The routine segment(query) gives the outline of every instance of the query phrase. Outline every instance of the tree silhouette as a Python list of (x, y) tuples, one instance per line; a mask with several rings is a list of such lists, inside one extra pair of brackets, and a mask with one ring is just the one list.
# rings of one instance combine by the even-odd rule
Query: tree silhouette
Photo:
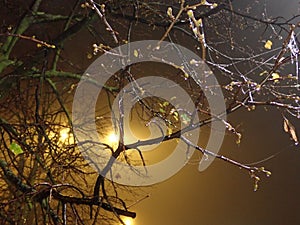
[[(226, 109), (223, 113), (230, 114), (244, 108), (252, 111), (261, 106), (277, 108), (282, 116), (283, 126), (294, 144), (298, 144), (297, 132), (290, 118), (300, 118), (298, 47), (297, 33), (299, 28), (298, 15), (286, 19), (255, 13), (255, 8), (265, 12), (268, 6), (259, 1), (238, 8), (233, 5), (234, 0), (202, 1), (134, 1), (95, 1), (91, 0), (53, 1), (34, 0), (30, 1), (2, 1), (1, 9), (0, 84), (0, 165), (1, 169), (0, 188), (0, 224), (111, 224), (116, 220), (123, 224), (121, 216), (134, 218), (136, 214), (129, 207), (133, 202), (127, 197), (140, 193), (138, 189), (120, 185), (98, 174), (85, 159), (78, 148), (82, 143), (77, 141), (73, 131), (72, 104), (75, 91), (85, 69), (100, 55), (120, 45), (138, 40), (155, 39), (159, 45), (164, 41), (183, 45), (201, 57), (214, 73), (224, 94)], [(113, 131), (119, 134), (118, 140), (106, 140), (96, 144), (110, 151), (112, 156), (131, 165), (145, 165), (152, 161), (139, 149), (159, 143), (172, 145), (182, 141), (188, 149), (196, 149), (206, 157), (212, 156), (245, 170), (254, 181), (254, 190), (257, 190), (261, 174), (272, 175), (263, 167), (249, 166), (228, 157), (213, 152), (181, 135), (192, 130), (211, 125), (212, 121), (219, 120), (226, 128), (226, 132), (234, 134), (238, 145), (242, 137), (236, 126), (211, 113), (207, 98), (189, 74), (178, 65), (169, 66), (152, 63), (137, 63), (120, 70), (104, 85), (98, 101), (95, 121), (100, 136), (106, 137)], [(119, 115), (111, 114), (113, 107), (112, 103), (128, 84), (134, 83), (139, 77), (150, 76), (164, 76), (180, 85), (191, 97), (195, 106), (195, 111), (182, 110), (180, 115), (167, 100), (156, 97), (143, 97), (143, 87), (132, 94), (138, 99), (131, 112), (132, 126), (136, 128), (142, 140), (131, 142), (125, 140), (122, 102), (118, 105)], [(148, 126), (159, 127), (158, 136), (146, 139)], [(97, 81), (91, 78), (87, 82), (97, 85)], [(207, 85), (206, 89), (214, 93), (214, 88)], [(195, 114), (201, 119), (194, 123)], [(166, 132), (160, 127), (165, 123)], [(140, 54), (136, 48), (135, 57)], [(200, 62), (186, 62), (194, 65)], [(150, 120), (155, 117), (160, 120)]]

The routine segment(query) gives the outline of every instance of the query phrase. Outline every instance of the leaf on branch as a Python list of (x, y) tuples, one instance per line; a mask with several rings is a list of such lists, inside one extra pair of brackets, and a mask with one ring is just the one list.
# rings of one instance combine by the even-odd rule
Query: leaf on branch
[(226, 126), (227, 130), (231, 132), (237, 136), (236, 144), (239, 145), (241, 143), (242, 135), (241, 133), (237, 132), (237, 130), (228, 122), (224, 121), (224, 122)]
[(12, 142), (9, 148), (16, 156), (23, 153), (23, 151), (21, 147), (21, 146), (14, 142)]
[(272, 73), (272, 79), (274, 82), (275, 83), (279, 82), (280, 76), (278, 73)]
[(265, 48), (270, 50), (272, 47), (272, 43), (273, 45), (272, 41), (268, 40), (267, 40), (264, 46)]
[(238, 146), (241, 142), (241, 140), (242, 136), (241, 133), (236, 132), (237, 138), (236, 143)]
[(298, 145), (299, 141), (296, 133), (296, 130), (292, 123), (284, 116), (283, 117), (284, 121), (283, 126), (285, 132), (288, 133), (289, 133), (289, 134), (291, 138), (295, 143), (295, 145)]
[(265, 70), (258, 75), (261, 76), (268, 74), (268, 71)]
[(172, 128), (171, 127), (167, 127), (167, 136), (171, 136), (172, 132)]
[(170, 111), (169, 115), (173, 115), (173, 117), (176, 121), (177, 123), (179, 119), (179, 115), (175, 108), (172, 108)]
[(167, 101), (163, 102), (162, 106), (163, 105), (165, 107), (169, 105), (169, 103), (170, 102)]
[(166, 113), (166, 111), (162, 108), (160, 108), (159, 111), (161, 113)]
[(189, 18), (194, 18), (194, 14), (192, 10), (188, 10), (187, 14)]
[(173, 16), (173, 12), (172, 7), (168, 7), (167, 12), (167, 14), (169, 17), (170, 18), (173, 20), (176, 18)]

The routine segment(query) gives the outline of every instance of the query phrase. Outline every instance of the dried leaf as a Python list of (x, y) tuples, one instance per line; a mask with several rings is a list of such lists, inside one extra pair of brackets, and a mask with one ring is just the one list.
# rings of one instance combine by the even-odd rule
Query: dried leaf
[(296, 133), (296, 130), (292, 123), (284, 116), (283, 117), (284, 121), (283, 126), (285, 132), (289, 133), (289, 134), (291, 138), (295, 143), (295, 145), (298, 145), (299, 141)]

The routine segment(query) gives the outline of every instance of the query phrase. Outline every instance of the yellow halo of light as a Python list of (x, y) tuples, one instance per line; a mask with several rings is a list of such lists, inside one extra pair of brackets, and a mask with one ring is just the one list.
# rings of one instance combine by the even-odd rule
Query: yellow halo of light
[(133, 225), (133, 219), (128, 217), (126, 218), (124, 218), (123, 221), (126, 225)]
[[(59, 137), (58, 142), (61, 144), (74, 144), (75, 140), (70, 128), (63, 128), (59, 130)], [(49, 134), (49, 138), (52, 138), (56, 135), (53, 132)]]
[(70, 138), (70, 129), (68, 128), (63, 128), (65, 129), (61, 129), (59, 133), (59, 141), (63, 143), (66, 142), (67, 139)]
[(112, 132), (108, 134), (105, 139), (105, 143), (107, 144), (115, 150), (118, 146), (119, 142), (119, 136), (114, 132)]
[(107, 138), (109, 143), (114, 144), (118, 143), (119, 142), (119, 138), (118, 135), (113, 132), (109, 134)]

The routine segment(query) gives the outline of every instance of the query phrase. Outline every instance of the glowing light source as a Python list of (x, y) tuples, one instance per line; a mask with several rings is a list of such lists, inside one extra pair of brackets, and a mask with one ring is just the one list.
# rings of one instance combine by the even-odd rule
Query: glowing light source
[(74, 143), (73, 136), (70, 132), (70, 128), (64, 128), (60, 130), (59, 133), (59, 141), (60, 143), (64, 143), (68, 142), (70, 144)]
[(119, 136), (115, 133), (114, 132), (110, 133), (107, 137), (107, 141), (106, 141), (108, 145), (109, 145), (113, 148), (116, 149), (118, 147), (119, 141)]
[(65, 128), (60, 130), (60, 135), (59, 140), (60, 142), (64, 142), (68, 139), (69, 135), (70, 128), (69, 130), (69, 128)]
[(126, 218), (124, 218), (123, 221), (126, 225), (133, 225), (133, 219), (128, 217)]
[(113, 144), (113, 143), (117, 143), (119, 140), (118, 135), (114, 134), (116, 133), (111, 133), (110, 135), (109, 133), (108, 140), (109, 142)]

